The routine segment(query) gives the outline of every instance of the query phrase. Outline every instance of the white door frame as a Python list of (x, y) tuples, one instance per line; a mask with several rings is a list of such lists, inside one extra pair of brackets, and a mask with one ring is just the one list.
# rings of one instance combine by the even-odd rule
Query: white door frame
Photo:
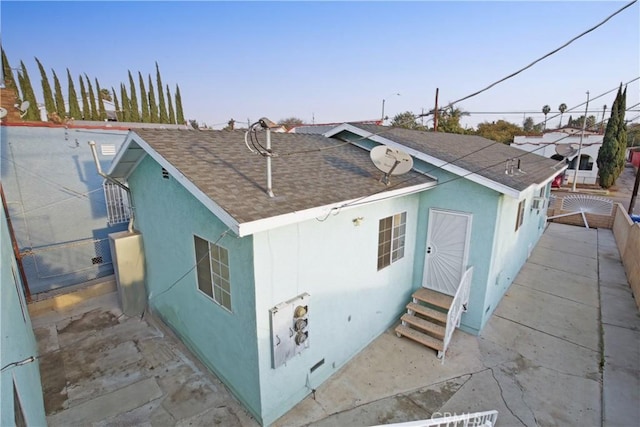
[(440, 214), (458, 216), (467, 218), (467, 226), (465, 232), (465, 236), (464, 251), (461, 265), (460, 276), (461, 278), (468, 264), (469, 252), (471, 236), (471, 231), (473, 215), (472, 213), (434, 208), (429, 208), (429, 216), (426, 241), (424, 258), (424, 262), (422, 284), (423, 287), (441, 292), (441, 290), (428, 286), (427, 281), (429, 265), (428, 258), (430, 253), (430, 249), (432, 237), (433, 223), (434, 214)]

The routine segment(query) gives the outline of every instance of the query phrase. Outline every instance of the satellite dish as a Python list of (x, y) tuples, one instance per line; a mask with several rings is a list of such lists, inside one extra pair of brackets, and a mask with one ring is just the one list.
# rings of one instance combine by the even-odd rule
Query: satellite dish
[(385, 185), (389, 185), (389, 175), (401, 175), (410, 171), (413, 166), (413, 160), (410, 155), (400, 150), (388, 147), (389, 146), (381, 145), (373, 148), (370, 153), (371, 160), (378, 169), (384, 173), (384, 175), (381, 180)]
[(0, 119), (5, 118), (7, 114), (7, 110), (4, 108), (0, 107)]
[(17, 107), (20, 112), (20, 116), (21, 118), (25, 116), (28, 108), (29, 108), (30, 104), (29, 101), (24, 101)]
[(557, 144), (555, 150), (557, 154), (565, 158), (572, 157), (577, 154), (578, 148), (575, 144)]

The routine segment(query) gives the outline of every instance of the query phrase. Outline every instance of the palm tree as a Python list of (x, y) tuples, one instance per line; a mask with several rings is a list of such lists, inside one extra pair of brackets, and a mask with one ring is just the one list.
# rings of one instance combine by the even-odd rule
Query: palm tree
[(544, 105), (542, 109), (542, 111), (545, 117), (544, 126), (544, 130), (546, 130), (547, 115), (551, 110), (552, 109), (548, 106), (550, 105)]
[(561, 103), (558, 108), (560, 112), (560, 123), (558, 127), (561, 128), (562, 126), (562, 120), (563, 114), (566, 110), (567, 109), (567, 105), (565, 103)]

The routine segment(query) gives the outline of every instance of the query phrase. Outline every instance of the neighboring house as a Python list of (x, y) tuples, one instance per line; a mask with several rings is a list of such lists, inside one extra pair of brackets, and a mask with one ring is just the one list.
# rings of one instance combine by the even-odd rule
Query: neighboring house
[(38, 358), (38, 348), (31, 324), (17, 262), (14, 256), (7, 220), (4, 209), (0, 209), (0, 250), (1, 254), (0, 265), (0, 331), (1, 335), (0, 354), (0, 426), (46, 426), (45, 413)]
[[(287, 132), (291, 133), (316, 134), (323, 134), (329, 131), (342, 124), (342, 122), (338, 123), (334, 123), (312, 124), (305, 124), (294, 127)], [(355, 125), (361, 124), (370, 125), (379, 125), (383, 122), (379, 120), (367, 120), (365, 121), (349, 122)]]
[(13, 226), (22, 258), (29, 288), (34, 294), (80, 283), (113, 274), (108, 234), (126, 229), (129, 217), (127, 195), (115, 185), (107, 183), (98, 173), (88, 143), (95, 140), (101, 167), (106, 170), (126, 136), (129, 128), (137, 127), (182, 128), (186, 126), (134, 123), (117, 123), (72, 121), (65, 126), (45, 123), (4, 123), (0, 128), (1, 160), (1, 177)]
[[(450, 294), (466, 267), (474, 267), (468, 311), (462, 318), (462, 329), (478, 335), (540, 237), (546, 221), (542, 200), (549, 195), (551, 180), (566, 167), (552, 160), (479, 137), (403, 130), (371, 125), (342, 124), (323, 135), (271, 133), (273, 198), (267, 195), (267, 159), (249, 152), (243, 131), (132, 130), (114, 160), (109, 175), (129, 184), (136, 217), (134, 227), (143, 235), (146, 264), (146, 288), (149, 305), (226, 384), (262, 424), (270, 424), (305, 397), (380, 334), (397, 322), (413, 292), (425, 286)], [(410, 154), (414, 167), (403, 175), (392, 175), (388, 187), (380, 181), (382, 174), (370, 160), (370, 149), (381, 144)], [(264, 144), (266, 133), (258, 132), (258, 139)]]
[(603, 133), (585, 131), (580, 148), (581, 130), (566, 128), (547, 132), (541, 135), (527, 136), (515, 136), (511, 146), (546, 157), (561, 161), (567, 159), (569, 166), (565, 176), (565, 181), (573, 184), (575, 173), (575, 168), (578, 158), (578, 150), (580, 149), (580, 159), (577, 173), (576, 184), (597, 184), (598, 168), (596, 161), (598, 153), (603, 141)]

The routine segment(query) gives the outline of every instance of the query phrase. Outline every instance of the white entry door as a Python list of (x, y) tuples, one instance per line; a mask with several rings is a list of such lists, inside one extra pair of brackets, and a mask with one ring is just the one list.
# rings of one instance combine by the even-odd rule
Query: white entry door
[(455, 294), (467, 265), (471, 226), (471, 214), (459, 212), (430, 209), (425, 256), (425, 262), (422, 286), (451, 296)]

